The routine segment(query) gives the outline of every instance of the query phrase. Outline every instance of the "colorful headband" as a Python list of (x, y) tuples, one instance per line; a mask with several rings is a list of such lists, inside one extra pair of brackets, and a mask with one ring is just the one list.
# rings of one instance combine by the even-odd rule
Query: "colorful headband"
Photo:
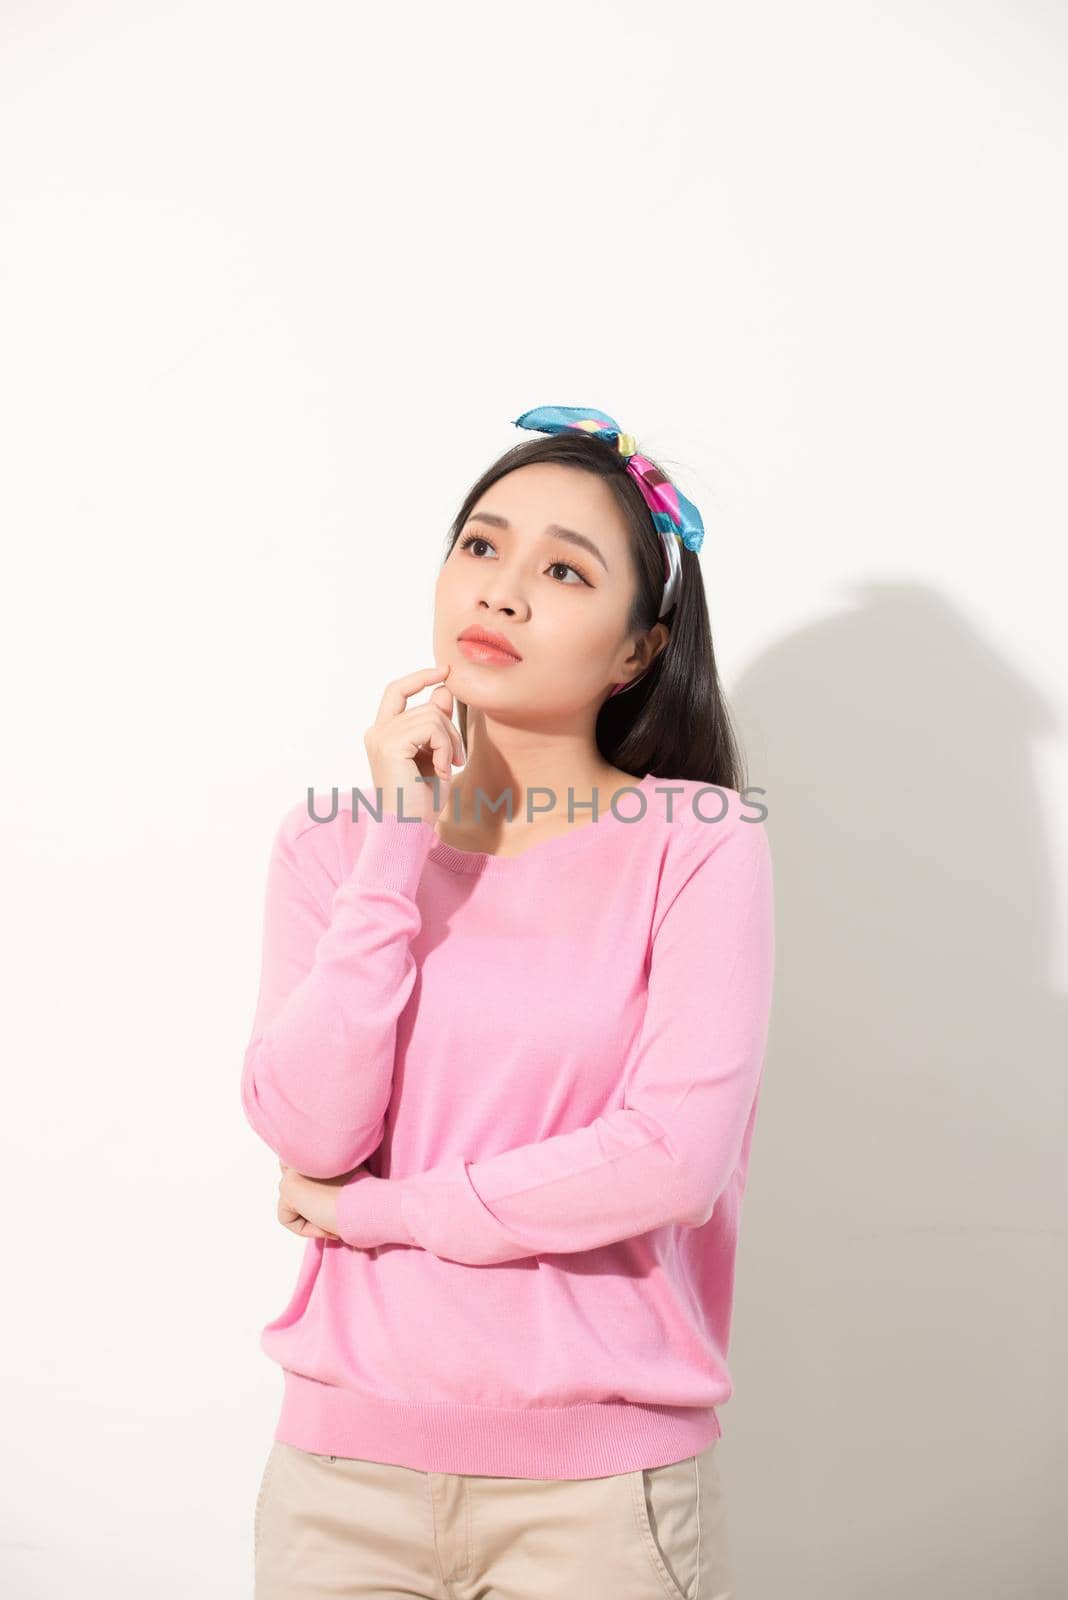
[(571, 430), (591, 433), (618, 449), (650, 510), (655, 528), (660, 535), (665, 559), (665, 584), (658, 617), (663, 617), (675, 603), (681, 576), (680, 544), (695, 552), (700, 550), (704, 537), (704, 526), (698, 509), (649, 459), (637, 452), (634, 437), (620, 430), (618, 423), (604, 412), (590, 408), (555, 406), (542, 406), (524, 412), (513, 424), (518, 427), (553, 434)]

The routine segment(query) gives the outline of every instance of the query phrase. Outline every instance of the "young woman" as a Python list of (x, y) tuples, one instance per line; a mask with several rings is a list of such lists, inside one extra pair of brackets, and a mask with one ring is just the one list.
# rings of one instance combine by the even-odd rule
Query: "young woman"
[(620, 1600), (726, 1600), (733, 1592), (716, 1447), (732, 1382), (726, 1365), (739, 1223), (768, 1031), (774, 961), (772, 874), (763, 807), (742, 796), (739, 759), (717, 673), (697, 553), (704, 532), (697, 511), (604, 412), (543, 406), (517, 420), (543, 435), (510, 449), (471, 488), (451, 529), (435, 593), (434, 665), (389, 683), (365, 742), (372, 783), (347, 805), (312, 794), (283, 817), (268, 867), (261, 990), (241, 1080), (245, 1116), (281, 1161), (279, 1219), (307, 1239), (291, 1302), (262, 1332), (262, 1349), (284, 1369), (284, 1398), (255, 1508), (256, 1600), (328, 1596)]

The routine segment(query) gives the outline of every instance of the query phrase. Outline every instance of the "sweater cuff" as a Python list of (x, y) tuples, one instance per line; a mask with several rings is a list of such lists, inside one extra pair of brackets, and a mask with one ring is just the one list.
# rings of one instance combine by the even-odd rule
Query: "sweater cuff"
[(393, 1243), (412, 1245), (415, 1241), (404, 1220), (401, 1205), (401, 1190), (399, 1182), (375, 1177), (364, 1169), (359, 1177), (339, 1188), (336, 1203), (336, 1231), (342, 1240), (353, 1247), (369, 1249)]
[(354, 869), (354, 879), (362, 885), (395, 891), (414, 899), (426, 858), (437, 839), (434, 827), (423, 819), (403, 819), (391, 812), (384, 811), (381, 820), (363, 814), (358, 825), (365, 833), (359, 848)]

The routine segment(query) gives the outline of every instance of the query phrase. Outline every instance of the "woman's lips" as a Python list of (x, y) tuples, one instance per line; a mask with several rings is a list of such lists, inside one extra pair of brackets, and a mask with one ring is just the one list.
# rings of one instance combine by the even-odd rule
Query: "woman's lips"
[(458, 645), (468, 659), (484, 664), (514, 665), (519, 664), (516, 656), (480, 640), (462, 638), (458, 640)]

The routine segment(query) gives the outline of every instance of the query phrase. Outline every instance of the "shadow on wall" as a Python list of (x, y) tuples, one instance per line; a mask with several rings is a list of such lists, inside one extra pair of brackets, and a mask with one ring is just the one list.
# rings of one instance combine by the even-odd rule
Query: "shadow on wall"
[(733, 1525), (741, 1592), (921, 1600), (1008, 1594), (1039, 1600), (1062, 1593), (1066, 1386), (1063, 1341), (1068, 1320), (1065, 1165), (1066, 1006), (1051, 977), (1055, 885), (1035, 770), (1038, 742), (1057, 730), (1050, 708), (944, 596), (920, 586), (889, 584), (855, 589), (851, 609), (782, 641), (733, 686), (752, 784), (765, 786), (777, 892), (777, 978), (766, 1071), (747, 1191), (731, 1364), (737, 1391), (730, 1449)]

